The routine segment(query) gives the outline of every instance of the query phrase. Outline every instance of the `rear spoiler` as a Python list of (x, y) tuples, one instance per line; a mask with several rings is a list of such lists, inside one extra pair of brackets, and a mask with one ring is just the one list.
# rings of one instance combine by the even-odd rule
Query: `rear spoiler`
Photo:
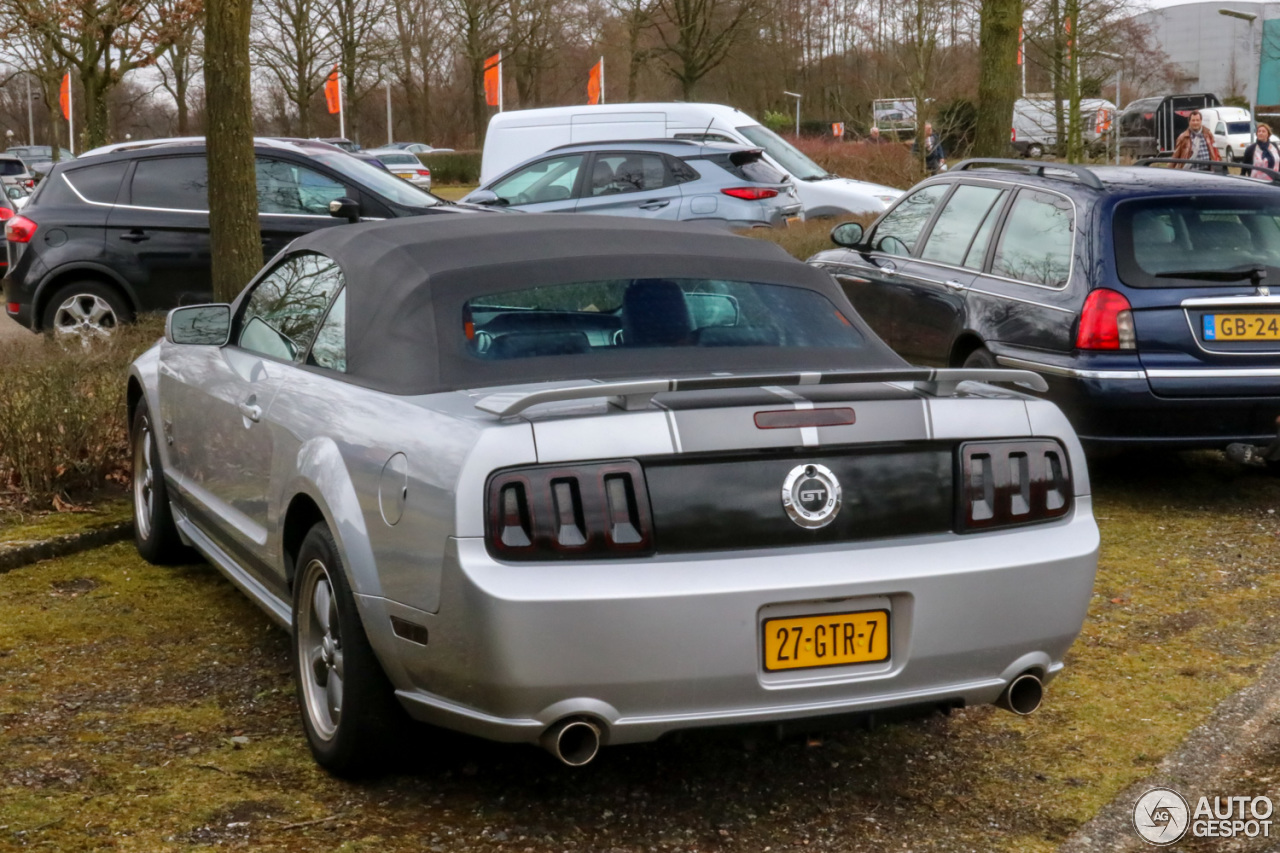
[(503, 418), (514, 416), (538, 404), (607, 397), (612, 404), (629, 411), (646, 408), (654, 396), (661, 393), (769, 386), (795, 387), (882, 382), (912, 382), (920, 390), (936, 396), (948, 396), (955, 393), (956, 385), (965, 381), (1014, 383), (1039, 392), (1047, 391), (1047, 383), (1040, 374), (1028, 370), (963, 368), (943, 369), (912, 367), (903, 369), (700, 376), (687, 378), (594, 382), (535, 391), (498, 393), (483, 397), (474, 405), (477, 409)]

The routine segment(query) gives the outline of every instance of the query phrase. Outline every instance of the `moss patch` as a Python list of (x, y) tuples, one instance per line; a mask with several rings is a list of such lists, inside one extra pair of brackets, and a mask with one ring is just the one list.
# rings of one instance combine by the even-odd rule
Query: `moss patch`
[(939, 718), (788, 741), (697, 734), (655, 744), (609, 749), (591, 768), (570, 772), (533, 747), (492, 744), (424, 729), (398, 753), (387, 777), (356, 783), (332, 780), (312, 763), (297, 718), (285, 636), (209, 566), (158, 568), (144, 564), (125, 543), (0, 576), (0, 848), (174, 850), (213, 845), (262, 850), (713, 851), (1051, 849), (1129, 783), (1142, 777), (1229, 693), (1249, 683), (1257, 669), (1280, 648), (1280, 480), (1229, 465), (1216, 454), (1123, 458), (1095, 470), (1095, 507), (1103, 533), (1102, 561), (1089, 619), (1062, 676), (1050, 686), (1044, 711), (1025, 719), (982, 707)]
[(132, 507), (128, 497), (118, 491), (101, 496), (82, 510), (63, 512), (36, 512), (13, 509), (0, 513), (0, 547), (42, 541), (65, 535), (87, 532), (132, 519)]

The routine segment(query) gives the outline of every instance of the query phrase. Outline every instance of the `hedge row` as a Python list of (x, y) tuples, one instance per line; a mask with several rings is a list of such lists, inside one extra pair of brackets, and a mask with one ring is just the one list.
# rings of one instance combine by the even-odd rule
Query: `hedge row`
[(479, 183), (482, 151), (476, 150), (464, 150), (451, 152), (422, 154), (418, 156), (432, 172), (432, 182), (434, 186), (453, 185), (473, 186)]

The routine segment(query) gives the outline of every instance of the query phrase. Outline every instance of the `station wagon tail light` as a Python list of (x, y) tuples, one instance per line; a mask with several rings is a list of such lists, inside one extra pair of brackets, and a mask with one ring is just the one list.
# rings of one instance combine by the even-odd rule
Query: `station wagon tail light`
[(1096, 289), (1089, 294), (1082, 310), (1076, 344), (1077, 348), (1083, 350), (1136, 350), (1136, 339), (1130, 302), (1121, 294), (1110, 289)]
[(727, 188), (721, 189), (722, 193), (735, 198), (746, 200), (760, 200), (777, 197), (779, 194), (778, 190), (769, 188), (759, 187), (740, 187), (736, 188)]
[(963, 533), (1049, 521), (1066, 515), (1070, 509), (1072, 490), (1069, 466), (1065, 451), (1056, 441), (1045, 439), (1028, 439), (991, 442), (968, 442), (960, 446), (957, 460), (958, 470), (957, 531)]
[(37, 223), (21, 215), (17, 215), (9, 219), (5, 226), (5, 235), (8, 242), (25, 244), (31, 240), (37, 229)]
[(633, 459), (609, 462), (566, 466), (538, 466), (502, 471), (491, 477), (487, 491), (486, 524), (486, 545), (493, 556), (506, 560), (540, 560), (593, 559), (647, 555), (653, 552), (653, 529), (643, 469)]

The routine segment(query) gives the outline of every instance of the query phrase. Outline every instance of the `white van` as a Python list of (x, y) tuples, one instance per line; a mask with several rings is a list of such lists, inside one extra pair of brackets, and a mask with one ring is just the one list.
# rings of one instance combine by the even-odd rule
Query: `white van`
[(903, 193), (894, 188), (831, 175), (781, 137), (741, 111), (724, 105), (688, 103), (625, 104), (562, 107), (503, 112), (492, 116), (485, 141), (480, 182), (482, 186), (522, 161), (555, 147), (572, 143), (674, 138), (728, 142), (764, 149), (766, 159), (793, 179), (807, 218), (883, 211)]
[(1214, 137), (1215, 146), (1223, 160), (1234, 161), (1240, 159), (1245, 148), (1253, 142), (1255, 126), (1249, 110), (1237, 107), (1214, 107), (1200, 109), (1204, 127), (1210, 130)]
[[(1012, 123), (1012, 145), (1022, 156), (1038, 158), (1057, 146), (1057, 134), (1055, 102), (1051, 96), (1037, 96), (1019, 99), (1015, 102)], [(1113, 120), (1117, 109), (1111, 101), (1098, 98), (1085, 98), (1080, 101), (1080, 114), (1083, 119), (1083, 136), (1085, 145), (1091, 147), (1098, 145), (1102, 134), (1099, 125)], [(1064, 118), (1069, 126), (1070, 114), (1065, 108), (1068, 102), (1064, 102)]]

